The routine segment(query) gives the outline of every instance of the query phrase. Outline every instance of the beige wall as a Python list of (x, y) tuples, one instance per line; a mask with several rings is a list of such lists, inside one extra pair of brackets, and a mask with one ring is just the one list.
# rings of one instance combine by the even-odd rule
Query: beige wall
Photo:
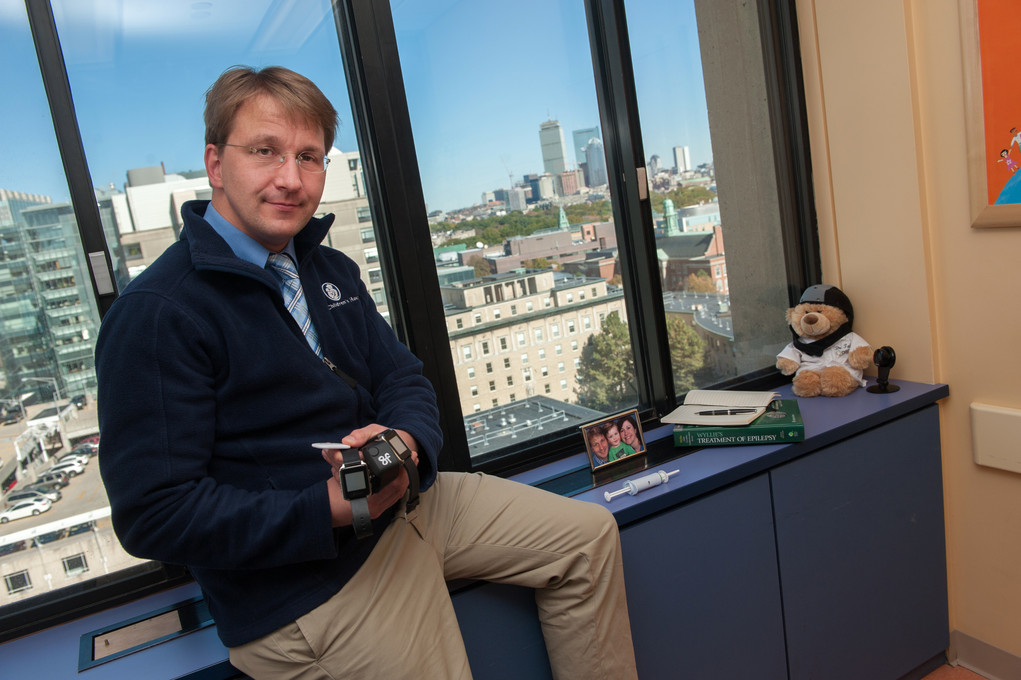
[(825, 281), (842, 287), (856, 306), (856, 330), (875, 346), (889, 344), (898, 352), (893, 378), (948, 383), (951, 395), (941, 403), (941, 416), (948, 553), (950, 629), (1021, 658), (1021, 475), (974, 464), (968, 404), (976, 400), (1021, 410), (1021, 300), (1021, 227), (973, 230), (970, 225), (961, 30), (958, 0), (797, 0)]

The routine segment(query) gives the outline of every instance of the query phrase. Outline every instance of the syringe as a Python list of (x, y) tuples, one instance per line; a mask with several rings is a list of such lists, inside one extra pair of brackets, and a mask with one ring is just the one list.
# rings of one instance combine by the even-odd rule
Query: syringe
[(624, 481), (622, 489), (612, 492), (607, 491), (603, 493), (606, 501), (611, 501), (612, 499), (625, 494), (635, 495), (641, 491), (654, 487), (667, 482), (671, 476), (679, 473), (679, 469), (667, 473), (661, 470), (634, 480)]

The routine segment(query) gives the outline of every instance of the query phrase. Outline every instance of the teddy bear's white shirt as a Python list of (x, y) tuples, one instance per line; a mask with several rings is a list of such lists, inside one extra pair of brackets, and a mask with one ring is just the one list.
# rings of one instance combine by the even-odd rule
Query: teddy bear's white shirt
[[(868, 347), (869, 345), (862, 337), (853, 332), (849, 332), (828, 348), (818, 357), (807, 354), (797, 349), (792, 342), (788, 344), (778, 356), (792, 360), (799, 365), (796, 375), (805, 370), (819, 370), (831, 366), (840, 366), (852, 374), (863, 388), (867, 384), (863, 376), (863, 371), (850, 366), (848, 359), (850, 353), (860, 347)], [(802, 339), (805, 344), (813, 341)]]

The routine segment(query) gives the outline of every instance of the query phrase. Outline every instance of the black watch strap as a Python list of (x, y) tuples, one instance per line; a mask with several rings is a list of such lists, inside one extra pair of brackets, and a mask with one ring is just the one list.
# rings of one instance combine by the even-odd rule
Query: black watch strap
[[(372, 535), (373, 530), (367, 497), (348, 499), (352, 510), (352, 527), (357, 538), (361, 539)], [(365, 465), (361, 458), (357, 449), (342, 449), (344, 466), (354, 466)]]
[(404, 459), (403, 463), (408, 473), (409, 481), (409, 486), (408, 499), (406, 503), (406, 512), (410, 512), (416, 508), (419, 500), (420, 483), (418, 469), (413, 459), (410, 455)]
[(395, 430), (389, 429), (381, 434), (392, 447), (408, 473), (409, 481), (408, 498), (406, 504), (406, 512), (410, 512), (416, 508), (419, 501), (420, 483), (418, 469), (409, 447)]

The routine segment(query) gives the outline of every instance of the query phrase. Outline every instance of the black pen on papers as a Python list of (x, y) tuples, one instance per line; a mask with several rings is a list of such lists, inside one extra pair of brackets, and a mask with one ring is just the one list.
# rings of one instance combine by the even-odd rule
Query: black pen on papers
[(757, 411), (753, 408), (738, 408), (736, 409), (728, 409), (716, 410), (700, 411), (695, 414), (699, 416), (712, 416), (735, 415), (750, 413)]

